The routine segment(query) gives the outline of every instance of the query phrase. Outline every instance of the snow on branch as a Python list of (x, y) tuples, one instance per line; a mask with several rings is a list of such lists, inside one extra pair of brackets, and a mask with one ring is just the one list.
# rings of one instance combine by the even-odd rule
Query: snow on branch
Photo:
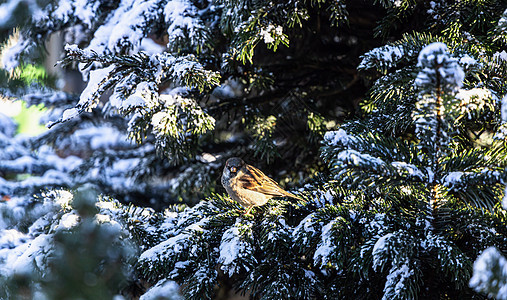
[(384, 272), (390, 264), (391, 266), (385, 285), (383, 299), (412, 299), (417, 295), (418, 289), (422, 279), (422, 275), (417, 266), (426, 255), (433, 255), (439, 262), (445, 271), (445, 275), (459, 288), (463, 288), (470, 277), (471, 264), (470, 260), (455, 244), (440, 236), (429, 233), (425, 236), (421, 238), (415, 236), (406, 230), (398, 230), (398, 231), (387, 233), (382, 236), (378, 237), (378, 235), (374, 237), (375, 243), (366, 243), (361, 251), (363, 257), (371, 250), (373, 269), (379, 272)]
[(373, 267), (376, 270), (383, 270), (386, 264), (386, 262), (390, 257), (389, 251), (392, 246), (390, 244), (390, 240), (396, 238), (393, 233), (388, 233), (383, 236), (377, 239), (372, 249)]
[(386, 233), (382, 236), (377, 235), (373, 237), (374, 243), (366, 243), (361, 252), (363, 258), (367, 252), (371, 251), (373, 269), (378, 272), (383, 272), (387, 269), (389, 264), (391, 265), (386, 280), (383, 291), (383, 299), (411, 299), (416, 297), (418, 288), (420, 275), (415, 266), (416, 264), (413, 255), (418, 252), (413, 249), (418, 247), (418, 241), (408, 232), (404, 230), (400, 230), (390, 233)]
[[(109, 101), (110, 105), (121, 109), (127, 113), (137, 109), (153, 109), (159, 105), (158, 85), (170, 82), (174, 84), (180, 84), (189, 88), (196, 88), (202, 91), (207, 88), (211, 88), (219, 83), (219, 73), (205, 70), (192, 54), (181, 57), (175, 57), (167, 53), (153, 55), (149, 56), (143, 52), (130, 56), (100, 55), (93, 51), (80, 49), (75, 45), (66, 45), (67, 56), (60, 63), (65, 64), (77, 61), (85, 64), (84, 69), (95, 63), (108, 66), (90, 72), (88, 85), (82, 93), (76, 107), (66, 110), (60, 119), (48, 125), (50, 127), (68, 120), (97, 106), (99, 97), (107, 90), (114, 87), (114, 92)], [(140, 95), (134, 97), (135, 93)]]
[(307, 247), (303, 246), (305, 245), (318, 243), (317, 242), (319, 235), (320, 228), (322, 227), (322, 223), (319, 219), (316, 213), (311, 213), (306, 216), (294, 229), (292, 233), (293, 239), (295, 242), (295, 244), (300, 246), (301, 250), (307, 250), (309, 249), (302, 249)]
[(23, 101), (25, 101), (27, 106), (33, 106), (41, 104), (44, 104), (45, 107), (63, 107), (77, 103), (77, 96), (64, 92), (58, 91), (60, 92), (43, 93), (39, 93), (41, 92), (29, 94), (23, 96)]
[(346, 164), (355, 166), (361, 168), (367, 168), (371, 169), (380, 170), (385, 167), (385, 163), (382, 159), (366, 154), (360, 152), (355, 150), (346, 150), (339, 152), (336, 158), (337, 160)]
[(449, 56), (447, 46), (443, 43), (436, 42), (429, 45), (422, 49), (418, 57), (418, 62), (417, 66), (421, 68), (421, 71), (419, 72), (415, 81), (415, 85), (422, 89), (439, 87), (446, 91), (455, 91), (462, 86), (464, 77), (464, 72), (457, 62), (458, 60)]
[(350, 144), (356, 143), (357, 142), (357, 138), (352, 135), (347, 133), (344, 129), (340, 129), (336, 131), (329, 131), (325, 133), (324, 138), (324, 142), (328, 145), (333, 146), (340, 145), (347, 146)]
[(391, 166), (394, 167), (400, 176), (404, 176), (410, 178), (417, 178), (421, 180), (428, 178), (418, 167), (412, 164), (404, 162), (396, 161), (391, 163)]
[(230, 277), (244, 268), (247, 272), (251, 270), (252, 266), (251, 261), (253, 259), (255, 263), (254, 251), (252, 244), (252, 226), (255, 224), (250, 222), (244, 223), (239, 217), (235, 224), (224, 232), (219, 248), (220, 254), (218, 261), (221, 265), (221, 269)]
[(201, 15), (207, 12), (213, 11), (217, 9), (216, 4), (212, 1), (209, 2), (209, 6), (199, 11), (191, 1), (181, 0), (172, 0), (165, 3), (164, 13), (165, 21), (168, 26), (167, 30), (168, 36), (168, 41), (167, 46), (175, 52), (184, 48), (185, 43), (188, 43), (194, 47), (198, 52), (202, 51), (209, 38), (209, 29), (200, 18)]
[(430, 179), (431, 177), (422, 163), (424, 158), (416, 147), (411, 145), (406, 144), (398, 140), (388, 141), (395, 143), (395, 147), (387, 147), (388, 140), (382, 137), (371, 134), (360, 136), (347, 133), (344, 129), (340, 129), (336, 131), (329, 131), (324, 136), (322, 151), (322, 155), (324, 159), (328, 160), (331, 166), (331, 171), (335, 174), (335, 178), (340, 178), (344, 179), (352, 177), (351, 172), (355, 173), (355, 176), (365, 176), (376, 181), (385, 178), (401, 180), (425, 181)]
[(321, 240), (317, 247), (314, 253), (313, 259), (315, 265), (323, 267), (327, 265), (335, 267), (337, 266), (333, 262), (337, 247), (336, 242), (333, 237), (337, 234), (336, 231), (337, 227), (344, 226), (340, 223), (345, 223), (346, 221), (342, 218), (339, 217), (322, 227)]
[(161, 30), (167, 32), (168, 36), (167, 47), (175, 53), (184, 52), (199, 53), (210, 44), (210, 27), (205, 20), (211, 14), (215, 14), (220, 11), (215, 2), (209, 2), (207, 6), (198, 8), (189, 0), (127, 0), (115, 1), (109, 4), (101, 1), (62, 0), (56, 5), (48, 5), (40, 10), (33, 16), (31, 21), (34, 27), (31, 32), (27, 32), (16, 46), (11, 49), (8, 54), (4, 56), (4, 65), (10, 68), (16, 67), (22, 54), (29, 51), (33, 44), (55, 32), (66, 30), (73, 33), (65, 38), (69, 42), (79, 44), (87, 43), (86, 51), (94, 51), (101, 55), (135, 53), (140, 50), (142, 40), (150, 34)]
[[(61, 0), (55, 10), (51, 13), (51, 17), (60, 20), (64, 23), (71, 21), (71, 19), (75, 19), (75, 22), (79, 22), (86, 25), (88, 28), (92, 28), (93, 23), (95, 23), (97, 18), (96, 13), (99, 8), (100, 1), (81, 1), (77, 0), (73, 1), (65, 0)], [(42, 19), (38, 21), (44, 21)]]
[(33, 42), (22, 37), (18, 37), (20, 38), (10, 46), (1, 56), (2, 60), (0, 65), (5, 69), (11, 71), (18, 67), (20, 63), (20, 59), (24, 52), (28, 51), (36, 46)]
[(507, 8), (503, 13), (498, 21), (497, 25), (495, 29), (494, 28), (495, 32), (494, 40), (500, 41), (504, 43), (504, 44), (507, 43)]
[(161, 95), (160, 99), (164, 101), (166, 106), (154, 113), (151, 118), (151, 124), (154, 132), (157, 138), (156, 146), (170, 154), (177, 156), (181, 152), (177, 149), (180, 149), (191, 151), (193, 145), (195, 145), (195, 139), (203, 135), (214, 128), (215, 124), (215, 119), (211, 116), (203, 111), (201, 107), (193, 100), (179, 96)]
[[(161, 234), (164, 232), (169, 234), (168, 238), (143, 252), (138, 261), (140, 270), (144, 278), (159, 279), (163, 276), (174, 278), (184, 276), (191, 270), (195, 270), (196, 265), (190, 262), (193, 260), (199, 260), (200, 254), (207, 249), (200, 249), (200, 243), (208, 241), (214, 237), (210, 235), (205, 227), (210, 223), (210, 219), (218, 217), (216, 213), (219, 208), (214, 205), (211, 201), (203, 201), (191, 208), (187, 208), (182, 212), (178, 214), (176, 221), (171, 217), (175, 222), (166, 223)], [(161, 270), (167, 271), (161, 274)], [(216, 252), (220, 252), (217, 247)], [(213, 216), (209, 215), (213, 212)]]
[(507, 94), (501, 99), (500, 104), (500, 108), (501, 126), (500, 126), (495, 134), (495, 139), (501, 140), (505, 140), (507, 137)]
[(453, 171), (443, 175), (442, 180), (442, 184), (447, 187), (451, 191), (457, 191), (471, 187), (479, 185), (491, 186), (499, 183), (504, 185), (506, 182), (506, 175), (503, 169), (499, 168), (495, 169), (485, 167), (478, 170), (466, 172), (458, 171)]
[(133, 55), (101, 55), (93, 50), (83, 50), (75, 45), (65, 45), (66, 55), (60, 64), (65, 65), (75, 62), (79, 62), (84, 64), (82, 70), (87, 69), (94, 63), (110, 66), (116, 65), (115, 72), (125, 75), (114, 83), (122, 82), (124, 77), (132, 73), (139, 75), (140, 78), (146, 81), (152, 81), (158, 84), (165, 83), (169, 81), (178, 84), (182, 84), (191, 88), (198, 88), (201, 92), (206, 88), (210, 88), (218, 84), (220, 77), (219, 73), (207, 70), (199, 63), (194, 55), (174, 56), (168, 53), (157, 53), (152, 55), (148, 55), (143, 52), (139, 52)]
[[(141, 41), (152, 28), (157, 27), (167, 28), (168, 38), (167, 46), (176, 53), (182, 49), (187, 49), (189, 44), (198, 52), (203, 48), (209, 38), (208, 28), (201, 18), (201, 11), (192, 2), (183, 0), (152, 0), (148, 1), (142, 0), (123, 0), (114, 12), (97, 30), (87, 49), (93, 50), (101, 54), (116, 54), (123, 53), (129, 49), (138, 52)], [(210, 8), (216, 5), (213, 3), (209, 3)]]
[(462, 118), (466, 118), (471, 119), (481, 113), (486, 112), (494, 112), (497, 100), (496, 98), (490, 90), (486, 88), (475, 88), (468, 90), (460, 89), (456, 96), (458, 100), (455, 104), (455, 109), (458, 116), (456, 119), (456, 121)]
[[(3, 150), (0, 154), (0, 172), (5, 178), (0, 177), (0, 194), (12, 196), (25, 193), (30, 194), (36, 193), (41, 188), (46, 188), (60, 186), (69, 186), (71, 179), (67, 174), (78, 168), (83, 160), (75, 156), (60, 157), (51, 147), (47, 146), (38, 147), (37, 152), (33, 152), (26, 146), (31, 146), (28, 140), (21, 138), (8, 136), (0, 132), (0, 144), (2, 144)], [(18, 176), (22, 174), (32, 174), (22, 180), (15, 181), (3, 179), (13, 176)], [(3, 130), (10, 131), (9, 125), (14, 125), (3, 121), (0, 114), (0, 126), (4, 124)], [(6, 132), (7, 134), (15, 132)]]
[(361, 56), (362, 60), (358, 67), (358, 70), (365, 70), (374, 68), (386, 75), (388, 69), (396, 66), (400, 62), (408, 57), (415, 55), (414, 51), (406, 51), (404, 45), (386, 45), (381, 47), (373, 49)]
[(471, 263), (470, 258), (466, 255), (452, 242), (440, 236), (434, 234), (430, 232), (420, 243), (422, 248), (431, 253), (435, 253), (436, 257), (445, 271), (447, 276), (451, 278), (458, 288), (463, 288), (466, 284), (467, 279), (470, 278)]
[(229, 56), (245, 64), (248, 62), (253, 63), (254, 50), (260, 42), (262, 40), (268, 49), (273, 49), (275, 52), (281, 44), (289, 47), (289, 39), (287, 34), (283, 32), (283, 27), (277, 24), (268, 23), (267, 25), (262, 24), (257, 18), (255, 21), (248, 20), (240, 26), (242, 32), (235, 39), (231, 48)]
[(438, 157), (442, 156), (449, 141), (449, 135), (451, 131), (448, 120), (451, 115), (448, 107), (452, 107), (455, 100), (454, 95), (463, 83), (464, 73), (456, 58), (452, 58), (448, 53), (446, 44), (437, 42), (429, 45), (422, 49), (419, 55), (417, 65), (420, 69), (414, 83), (418, 91), (418, 100), (412, 116), (416, 126), (416, 136), (421, 142), (421, 147), (426, 148), (433, 157)]
[[(176, 260), (172, 265), (174, 267), (173, 276), (177, 274), (178, 270), (186, 268), (187, 264), (183, 261), (177, 262), (180, 256), (184, 257), (185, 253), (189, 251), (189, 239), (193, 236), (189, 233), (181, 233), (153, 247), (142, 253), (139, 259), (140, 266), (143, 270), (144, 276), (149, 277), (149, 274), (156, 274), (157, 269), (168, 268), (167, 265), (171, 266), (171, 261)], [(188, 253), (192, 255), (192, 252)]]
[(415, 299), (418, 291), (416, 288), (418, 279), (417, 270), (411, 265), (408, 259), (406, 261), (398, 265), (393, 265), (389, 271), (389, 273), (386, 278), (386, 282), (384, 288), (384, 294), (381, 300), (402, 299)]
[(180, 289), (179, 285), (173, 281), (165, 279), (162, 279), (153, 286), (145, 293), (138, 300), (157, 300), (161, 299), (170, 300), (182, 300), (185, 299), (181, 296), (179, 291)]
[(469, 285), (478, 292), (487, 293), (491, 298), (502, 299), (507, 299), (507, 259), (501, 254), (499, 250), (494, 247), (490, 247), (485, 250), (482, 253), (475, 262), (473, 268), (473, 275), (470, 280)]

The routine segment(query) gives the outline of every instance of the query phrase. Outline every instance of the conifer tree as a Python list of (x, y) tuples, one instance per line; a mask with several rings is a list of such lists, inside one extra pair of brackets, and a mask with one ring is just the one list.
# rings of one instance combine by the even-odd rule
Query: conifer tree
[[(2, 49), (2, 95), (52, 109), (47, 119), (50, 130), (35, 138), (15, 137), (12, 122), (2, 120), (0, 166), (0, 192), (4, 199), (0, 206), (0, 282), (5, 284), (1, 297), (117, 297), (149, 299), (168, 298), (213, 299), (224, 285), (253, 299), (433, 299), (480, 298), (483, 294), (506, 299), (507, 213), (502, 205), (507, 177), (507, 51), (507, 4), (503, 1), (261, 1), (138, 0), (104, 1), (60, 0), (28, 5), (29, 10), (22, 10), (23, 1), (7, 1), (0, 6), (13, 14), (32, 12)], [(301, 202), (277, 197), (245, 216), (241, 207), (227, 196), (218, 181), (226, 158), (237, 155), (265, 171), (302, 198)], [(45, 75), (36, 80), (23, 80), (30, 65), (44, 61), (43, 42), (56, 32), (64, 35), (65, 45), (60, 67), (78, 69), (88, 83), (79, 95), (59, 92), (57, 82)], [(0, 28), (10, 33), (14, 19), (6, 17)], [(91, 254), (77, 260), (72, 249)]]

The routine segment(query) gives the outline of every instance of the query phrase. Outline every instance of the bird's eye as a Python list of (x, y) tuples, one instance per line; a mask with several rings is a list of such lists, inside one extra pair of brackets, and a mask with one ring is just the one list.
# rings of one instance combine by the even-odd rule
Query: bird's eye
[(230, 172), (235, 173), (236, 173), (237, 169), (236, 167), (230, 167)]

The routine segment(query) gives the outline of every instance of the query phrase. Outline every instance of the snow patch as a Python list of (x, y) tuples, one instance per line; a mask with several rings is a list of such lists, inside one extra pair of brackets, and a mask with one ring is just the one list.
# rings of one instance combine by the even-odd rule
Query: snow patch
[(182, 233), (170, 238), (147, 250), (142, 253), (139, 258), (139, 261), (156, 261), (160, 258), (173, 257), (177, 255), (186, 249), (186, 245), (191, 235), (187, 233)]
[(22, 52), (26, 51), (25, 50), (29, 45), (29, 41), (25, 40), (21, 37), (20, 37), (17, 43), (13, 45), (5, 51), (3, 52), (1, 56), (2, 60), (1, 60), (3, 68), (9, 71), (14, 70), (19, 65), (19, 61), (18, 59)]
[(157, 18), (158, 11), (156, 8), (158, 0), (149, 0), (147, 1), (137, 1), (127, 10), (121, 18), (117, 19), (118, 23), (114, 24), (114, 29), (110, 33), (108, 43), (108, 49), (113, 50), (117, 53), (119, 53), (125, 49), (128, 49), (133, 47), (136, 52), (141, 42), (145, 35), (144, 28), (149, 21)]
[(341, 221), (340, 219), (336, 219), (326, 224), (322, 229), (321, 240), (316, 249), (313, 257), (315, 264), (323, 266), (329, 264), (331, 259), (331, 255), (335, 252), (337, 247), (333, 243), (333, 230), (334, 225)]
[(71, 109), (66, 109), (63, 113), (62, 117), (62, 121), (66, 121), (73, 118), (77, 117), (79, 114), (79, 113), (78, 109), (74, 108), (69, 108)]
[(465, 54), (465, 55), (461, 57), (459, 61), (460, 61), (461, 64), (467, 66), (467, 67), (470, 66), (477, 64), (477, 61), (473, 58), (471, 57), (467, 54)]
[(19, 8), (21, 4), (25, 4), (25, 1), (21, 0), (11, 0), (4, 3), (0, 4), (0, 28), (11, 28), (12, 26), (13, 25), (8, 23), (15, 14), (15, 10)]
[(169, 38), (170, 43), (168, 44), (169, 48), (171, 43), (185, 37), (185, 31), (190, 37), (194, 36), (198, 28), (203, 27), (199, 23), (197, 18), (195, 18), (197, 11), (196, 7), (189, 1), (181, 0), (172, 0), (168, 1), (164, 9), (165, 22), (169, 25), (167, 31)]
[(276, 28), (274, 25), (270, 24), (265, 28), (262, 28), (259, 34), (263, 39), (266, 44), (269, 44), (275, 42), (275, 37), (282, 36), (283, 32), (283, 28), (277, 24)]
[(355, 143), (357, 139), (352, 135), (349, 135), (345, 130), (341, 129), (340, 129), (336, 131), (329, 131), (325, 133), (324, 137), (324, 141), (328, 144), (332, 146), (335, 146), (339, 144), (346, 146), (350, 144)]
[(507, 62), (507, 52), (504, 50), (500, 52), (495, 52), (497, 53), (493, 54), (493, 59), (498, 61), (503, 60), (501, 61)]
[(65, 23), (69, 21), (71, 15), (73, 10), (72, 3), (71, 1), (59, 1), (59, 2), (56, 8), (52, 13), (52, 16), (56, 18), (57, 19), (62, 20), (64, 24)]
[[(100, 3), (101, 2), (93, 2), (86, 0), (75, 0), (73, 4), (74, 4), (75, 9), (74, 10), (73, 16), (77, 17), (79, 19), (90, 28), (92, 27), (92, 23), (96, 18), (96, 12)], [(60, 3), (64, 2), (68, 2), (66, 1), (60, 1)]]
[(53, 190), (49, 192), (52, 195), (54, 195), (56, 202), (56, 204), (60, 205), (62, 209), (67, 209), (71, 208), (71, 204), (73, 200), (73, 194), (70, 192), (66, 190)]
[(404, 162), (396, 161), (397, 162), (392, 162), (391, 165), (400, 171), (406, 171), (412, 177), (417, 177), (421, 179), (423, 179), (425, 177), (424, 175), (415, 165)]
[(386, 283), (384, 289), (384, 294), (382, 300), (389, 300), (394, 298), (396, 299), (401, 298), (402, 291), (406, 290), (408, 285), (406, 281), (410, 279), (414, 274), (414, 270), (410, 269), (409, 264), (408, 258), (403, 265), (399, 266), (393, 266), (391, 269), (389, 274), (386, 279)]
[(382, 265), (383, 263), (384, 258), (385, 260), (386, 254), (389, 250), (387, 246), (387, 241), (393, 237), (394, 236), (392, 233), (388, 233), (377, 240), (374, 246), (372, 251), (373, 261), (373, 268), (375, 269)]
[(376, 158), (368, 154), (364, 154), (359, 152), (355, 150), (345, 150), (340, 152), (337, 156), (337, 160), (357, 166), (370, 166), (373, 168), (377, 169), (381, 167), (385, 164), (384, 161), (379, 158)]
[(79, 221), (79, 216), (74, 213), (67, 213), (62, 216), (58, 227), (62, 229), (69, 229), (77, 225)]
[(502, 98), (501, 103), (501, 118), (503, 123), (507, 123), (507, 94)]
[(402, 46), (385, 45), (381, 47), (376, 48), (366, 53), (358, 67), (359, 69), (363, 69), (372, 64), (373, 60), (374, 61), (380, 62), (381, 65), (386, 66), (395, 63), (401, 59), (406, 54)]
[(437, 84), (433, 81), (432, 77), (436, 75), (435, 72), (442, 77), (445, 82), (442, 84), (446, 85), (452, 89), (458, 88), (462, 86), (465, 75), (463, 70), (457, 63), (457, 59), (449, 57), (447, 47), (444, 43), (438, 42), (430, 44), (423, 48), (419, 54), (417, 66), (422, 68), (421, 72), (419, 72), (415, 81), (415, 85), (419, 87)]
[(10, 117), (0, 112), (0, 133), (2, 133), (8, 137), (12, 137), (15, 135), (17, 128), (17, 123)]
[(184, 300), (179, 294), (179, 287), (177, 283), (170, 280), (164, 279), (161, 280), (140, 297), (139, 300), (157, 300), (161, 299), (172, 300)]
[(419, 55), (418, 58), (418, 66), (424, 66), (424, 61), (434, 61), (438, 64), (442, 64), (444, 61), (447, 55), (447, 46), (443, 43), (439, 42), (435, 42), (428, 45), (421, 50)]
[(230, 276), (231, 276), (240, 270), (240, 266), (246, 267), (247, 271), (249, 270), (247, 266), (239, 261), (238, 260), (246, 258), (251, 255), (252, 250), (250, 245), (245, 241), (243, 236), (240, 233), (238, 226), (238, 223), (233, 226), (225, 231), (222, 237), (219, 249), (220, 255), (218, 259), (218, 263), (222, 264), (221, 268), (224, 272)]
[(76, 130), (72, 136), (75, 144), (71, 146), (87, 149), (91, 149), (95, 150), (100, 149), (105, 149), (117, 146), (118, 147), (127, 147), (131, 144), (127, 140), (127, 136), (122, 132), (115, 128), (107, 125), (97, 127), (90, 127)]
[(98, 90), (101, 83), (112, 71), (115, 67), (114, 63), (108, 67), (91, 71), (89, 75), (89, 81), (86, 87), (83, 91), (80, 96), (79, 105), (86, 108), (90, 107), (91, 101), (93, 101), (96, 96), (96, 91)]
[(301, 240), (303, 244), (305, 244), (306, 245), (308, 241), (308, 237), (316, 234), (314, 218), (315, 217), (314, 213), (310, 213), (312, 214), (307, 215), (298, 225), (294, 230), (292, 233), (293, 238), (296, 240)]
[(0, 231), (1, 232), (0, 237), (0, 257), (2, 257), (1, 252), (2, 254), (2, 249), (6, 249), (4, 248), (10, 249), (14, 248), (22, 244), (27, 239), (27, 235), (15, 229), (8, 229), (6, 230)]
[(477, 101), (482, 101), (491, 100), (492, 98), (492, 94), (490, 90), (486, 88), (474, 88), (470, 90), (466, 90), (460, 89), (458, 93), (456, 94), (456, 98), (462, 101), (462, 103), (469, 103), (473, 101), (474, 99)]
[(473, 270), (473, 275), (469, 283), (470, 287), (479, 292), (487, 293), (490, 297), (498, 299), (507, 299), (507, 259), (494, 247), (489, 247), (480, 255), (474, 263)]
[(11, 274), (31, 274), (34, 268), (34, 264), (41, 270), (45, 269), (43, 260), (51, 249), (51, 240), (52, 235), (45, 234), (41, 234), (33, 240), (18, 247), (21, 251), (20, 255), (13, 255), (9, 257), (9, 261), (7, 261), (4, 265)]
[[(145, 98), (149, 97), (154, 88), (150, 83), (146, 82), (142, 82), (137, 85), (135, 92), (131, 95), (124, 101), (121, 104), (117, 102), (114, 106), (118, 107), (125, 110), (141, 107), (146, 107), (149, 101)], [(149, 107), (153, 106), (153, 102)]]
[(139, 50), (144, 52), (151, 56), (155, 54), (164, 52), (167, 48), (163, 46), (158, 44), (150, 38), (145, 38), (141, 40), (141, 41)]
[(456, 171), (458, 172), (449, 172), (443, 179), (443, 185), (447, 187), (451, 187), (461, 182), (461, 178), (464, 174), (464, 172)]

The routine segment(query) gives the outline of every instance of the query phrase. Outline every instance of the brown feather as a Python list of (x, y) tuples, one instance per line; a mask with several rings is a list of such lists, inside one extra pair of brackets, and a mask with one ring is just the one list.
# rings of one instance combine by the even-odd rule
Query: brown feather
[(294, 195), (288, 192), (283, 189), (272, 179), (267, 176), (260, 170), (252, 166), (247, 164), (245, 165), (246, 169), (250, 176), (246, 176), (242, 177), (241, 182), (243, 188), (247, 189), (275, 197), (285, 196), (295, 198), (299, 198)]

